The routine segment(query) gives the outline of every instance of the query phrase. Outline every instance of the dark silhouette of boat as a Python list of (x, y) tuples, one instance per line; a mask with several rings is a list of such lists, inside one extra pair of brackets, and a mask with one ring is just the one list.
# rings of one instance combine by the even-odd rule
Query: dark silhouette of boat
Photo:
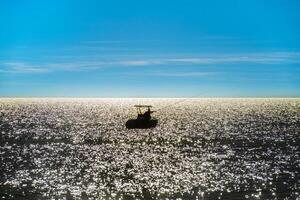
[[(153, 106), (147, 105), (135, 105), (135, 106), (137, 109), (137, 113), (138, 115), (136, 119), (129, 119), (126, 123), (126, 128), (131, 129), (146, 129), (156, 127), (158, 120), (156, 119), (151, 119), (151, 113), (155, 112), (150, 110), (150, 108)], [(144, 113), (142, 113), (141, 108), (147, 108), (147, 111)]]

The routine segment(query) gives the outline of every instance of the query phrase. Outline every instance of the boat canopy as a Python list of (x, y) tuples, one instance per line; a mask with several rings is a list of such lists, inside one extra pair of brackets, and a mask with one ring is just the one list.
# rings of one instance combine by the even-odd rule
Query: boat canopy
[(153, 106), (149, 105), (134, 105), (134, 107), (141, 108), (141, 107), (145, 107), (149, 108)]

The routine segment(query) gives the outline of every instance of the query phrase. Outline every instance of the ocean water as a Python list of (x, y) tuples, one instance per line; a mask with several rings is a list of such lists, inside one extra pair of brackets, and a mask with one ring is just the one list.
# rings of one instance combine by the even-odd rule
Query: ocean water
[[(300, 99), (278, 99), (274, 98), (244, 99), (211, 98), (189, 99), (55, 99), (22, 99), (2, 98), (0, 104), (0, 199), (146, 199), (300, 199)], [(128, 119), (136, 117), (135, 104), (151, 104), (156, 111), (152, 116), (158, 119), (158, 126), (152, 129), (138, 130), (127, 130), (124, 124)]]

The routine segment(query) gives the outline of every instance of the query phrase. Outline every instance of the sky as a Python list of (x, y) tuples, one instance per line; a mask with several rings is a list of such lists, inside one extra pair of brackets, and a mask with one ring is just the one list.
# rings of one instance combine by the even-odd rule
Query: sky
[(153, 0), (149, 1), (133, 0), (84, 0), (28, 0), (24, 1), (12, 0), (0, 0), (0, 96), (5, 97), (300, 97), (300, 0), (205, 0)]

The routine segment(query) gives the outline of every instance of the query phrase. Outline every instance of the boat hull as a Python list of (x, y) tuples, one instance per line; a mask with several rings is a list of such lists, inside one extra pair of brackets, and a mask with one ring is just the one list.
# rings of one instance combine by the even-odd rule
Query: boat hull
[(126, 128), (131, 129), (146, 129), (156, 127), (158, 120), (154, 119), (148, 120), (132, 119), (131, 119), (126, 122)]

